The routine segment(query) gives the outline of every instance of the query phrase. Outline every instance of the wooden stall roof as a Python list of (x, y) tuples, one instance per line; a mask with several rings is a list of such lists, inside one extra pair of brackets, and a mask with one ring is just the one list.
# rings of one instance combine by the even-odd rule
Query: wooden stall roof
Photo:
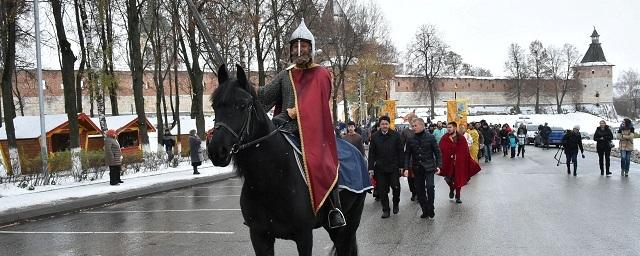
[[(107, 125), (109, 129), (114, 129), (118, 133), (129, 130), (133, 128), (137, 128), (137, 115), (121, 115), (119, 116), (107, 116), (106, 119)], [(148, 132), (154, 132), (157, 130), (152, 123), (145, 117), (145, 124), (146, 122)], [(98, 125), (99, 125), (99, 118), (91, 118), (92, 121)]]
[[(181, 127), (180, 132), (181, 135), (188, 135), (190, 130), (194, 129), (198, 129), (196, 127), (196, 120), (191, 118), (187, 116), (181, 116), (180, 119), (180, 123)], [(207, 131), (212, 128), (214, 127), (214, 121), (213, 117), (205, 117), (205, 131)], [(178, 135), (178, 127), (176, 124), (171, 131), (171, 134), (176, 135)]]
[[(32, 139), (40, 137), (40, 116), (19, 116), (13, 119), (16, 139)], [(54, 133), (59, 133), (68, 130), (68, 119), (66, 114), (58, 114), (54, 115), (45, 115), (45, 129), (47, 136), (51, 136)], [(85, 113), (79, 113), (78, 116), (79, 125), (84, 127), (88, 132), (88, 134), (99, 134), (100, 130), (92, 120)], [(6, 140), (7, 136), (5, 128), (5, 124), (0, 130), (0, 140)]]

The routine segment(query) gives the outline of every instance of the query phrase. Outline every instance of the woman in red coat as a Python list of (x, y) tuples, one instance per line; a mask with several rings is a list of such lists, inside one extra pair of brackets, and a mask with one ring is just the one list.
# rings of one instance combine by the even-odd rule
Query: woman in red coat
[(454, 122), (449, 122), (447, 126), (447, 133), (442, 138), (440, 142), (440, 148), (442, 159), (442, 167), (440, 172), (435, 174), (437, 174), (444, 177), (450, 188), (449, 198), (454, 199), (454, 189), (455, 191), (456, 203), (462, 203), (460, 196), (461, 188), (466, 185), (470, 178), (480, 171), (480, 166), (470, 156), (467, 142), (463, 135), (457, 132), (457, 124)]

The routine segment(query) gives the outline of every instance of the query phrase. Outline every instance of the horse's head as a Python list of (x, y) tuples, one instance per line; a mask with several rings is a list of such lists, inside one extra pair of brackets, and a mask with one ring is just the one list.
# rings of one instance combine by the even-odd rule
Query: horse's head
[(241, 66), (237, 65), (237, 79), (230, 78), (225, 65), (222, 65), (218, 71), (218, 87), (213, 93), (211, 99), (212, 107), (215, 113), (215, 131), (212, 138), (207, 146), (207, 150), (210, 158), (215, 166), (227, 166), (230, 162), (232, 155), (237, 153), (238, 147), (244, 143), (252, 136), (253, 131), (252, 124), (262, 119), (256, 112), (257, 107), (261, 109), (256, 100), (256, 95), (252, 87), (248, 81), (245, 73)]

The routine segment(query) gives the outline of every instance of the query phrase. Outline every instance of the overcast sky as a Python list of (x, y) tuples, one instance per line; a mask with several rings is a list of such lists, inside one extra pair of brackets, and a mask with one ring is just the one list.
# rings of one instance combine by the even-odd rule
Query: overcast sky
[(550, 44), (560, 47), (565, 43), (574, 44), (583, 57), (591, 41), (590, 36), (595, 25), (598, 32), (607, 61), (614, 64), (614, 82), (621, 71), (631, 69), (640, 71), (640, 0), (538, 0), (534, 1), (512, 0), (377, 0), (389, 25), (391, 38), (399, 50), (404, 52), (420, 24), (432, 24), (437, 27), (443, 40), (456, 52), (462, 56), (464, 62), (490, 69), (494, 75), (505, 75), (504, 64), (507, 58), (508, 47), (510, 43), (517, 43), (527, 50), (530, 42), (537, 39), (546, 46)]

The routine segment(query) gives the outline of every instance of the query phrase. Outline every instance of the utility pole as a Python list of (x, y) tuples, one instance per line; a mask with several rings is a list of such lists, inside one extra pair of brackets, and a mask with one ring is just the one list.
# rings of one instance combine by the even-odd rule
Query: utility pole
[(45, 115), (44, 102), (44, 93), (42, 81), (41, 47), (40, 29), (39, 22), (39, 0), (34, 0), (34, 18), (35, 26), (36, 48), (37, 76), (37, 80), (39, 96), (40, 125), (40, 129), (41, 133), (39, 140), (40, 144), (40, 151), (43, 169), (43, 173), (48, 173), (47, 148), (45, 122), (44, 113)]

